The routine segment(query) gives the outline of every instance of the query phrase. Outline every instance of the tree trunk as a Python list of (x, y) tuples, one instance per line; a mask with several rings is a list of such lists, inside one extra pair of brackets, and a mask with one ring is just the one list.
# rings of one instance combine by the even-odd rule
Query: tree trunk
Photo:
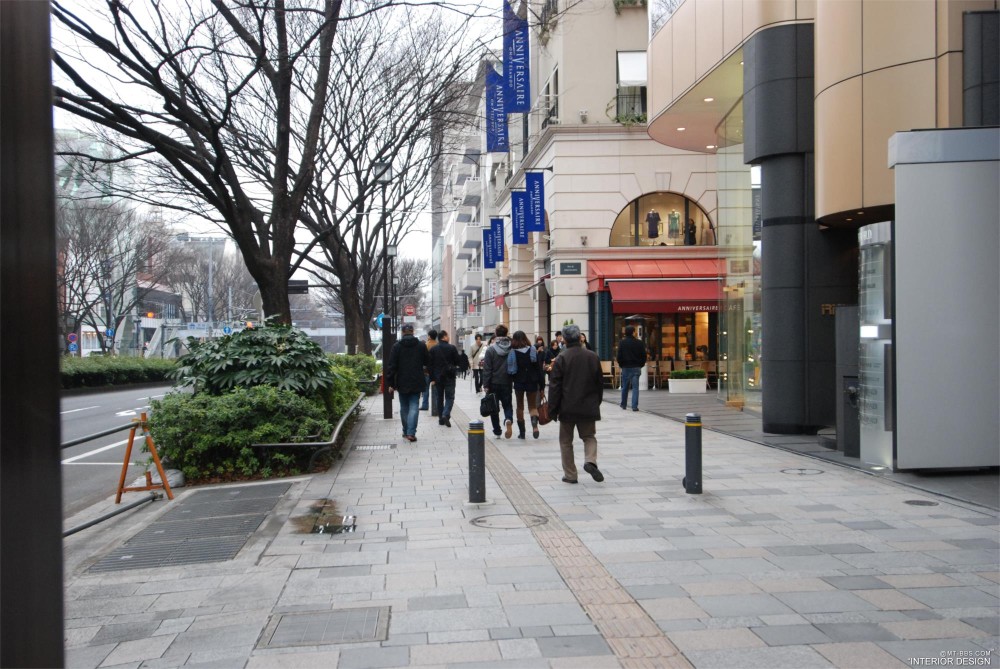
[(370, 354), (372, 349), (368, 320), (362, 312), (362, 305), (356, 293), (345, 290), (341, 297), (346, 334), (346, 339), (348, 346), (356, 346), (356, 352)]
[(291, 324), (290, 304), (288, 293), (286, 268), (279, 268), (280, 280), (270, 277), (265, 280), (257, 279), (263, 306), (263, 316), (265, 320), (269, 319), (273, 322), (284, 324)]

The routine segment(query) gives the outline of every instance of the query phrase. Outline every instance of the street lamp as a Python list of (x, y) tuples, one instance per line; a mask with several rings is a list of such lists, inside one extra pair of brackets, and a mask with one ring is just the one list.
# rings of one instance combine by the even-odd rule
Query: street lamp
[[(382, 256), (383, 272), (383, 279), (382, 342), (383, 398), (383, 411), (385, 419), (392, 419), (392, 397), (389, 392), (389, 387), (385, 375), (388, 370), (390, 348), (392, 344), (390, 326), (387, 318), (389, 274), (388, 268), (389, 254), (386, 202), (386, 190), (392, 178), (392, 167), (390, 163), (382, 162), (374, 162), (372, 169), (375, 182), (381, 186), (382, 198), (381, 224), (383, 240), (383, 252)], [(395, 254), (395, 245), (392, 249), (393, 257)]]

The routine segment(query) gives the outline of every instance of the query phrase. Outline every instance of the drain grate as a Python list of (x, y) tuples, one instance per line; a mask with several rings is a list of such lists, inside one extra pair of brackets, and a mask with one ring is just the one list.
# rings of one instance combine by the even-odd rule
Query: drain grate
[(825, 470), (810, 468), (787, 468), (780, 470), (781, 473), (795, 475), (820, 475), (825, 473)]
[(531, 514), (493, 514), (474, 518), (469, 522), (476, 527), (492, 529), (520, 529), (537, 526), (548, 523), (548, 518), (539, 515)]
[(321, 612), (277, 614), (273, 616), (262, 634), (258, 648), (273, 648), (299, 646), (314, 646), (387, 640), (390, 607), (365, 607)]
[(156, 521), (90, 567), (87, 572), (102, 572), (215, 562), (233, 559), (263, 522), (285, 492), (289, 490), (292, 484), (282, 483), (202, 491), (191, 494)]
[(359, 451), (367, 451), (388, 450), (397, 448), (395, 443), (390, 444), (357, 444), (353, 446), (352, 450)]

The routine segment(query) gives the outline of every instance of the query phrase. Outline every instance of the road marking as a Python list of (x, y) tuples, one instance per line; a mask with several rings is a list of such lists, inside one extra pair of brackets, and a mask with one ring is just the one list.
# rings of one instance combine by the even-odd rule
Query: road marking
[(118, 416), (133, 416), (137, 414), (137, 410), (124, 410), (126, 411), (121, 411), (116, 413), (115, 415)]
[(166, 396), (164, 395), (166, 394), (161, 394), (157, 395), (152, 395), (144, 397), (136, 398), (136, 401), (143, 401), (149, 399), (157, 398)]
[(66, 414), (81, 411), (97, 408), (101, 405), (95, 405), (95, 406), (80, 408), (72, 410), (61, 411), (60, 414)]
[(111, 449), (128, 443), (128, 440), (126, 439), (79, 455), (61, 461), (61, 464), (70, 464), (90, 456), (94, 454), (109, 450)]

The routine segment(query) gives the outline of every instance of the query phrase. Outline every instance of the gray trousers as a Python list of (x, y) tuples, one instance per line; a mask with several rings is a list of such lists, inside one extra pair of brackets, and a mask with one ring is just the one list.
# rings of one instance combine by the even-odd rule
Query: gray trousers
[(562, 463), (565, 478), (572, 480), (577, 480), (578, 476), (574, 455), (573, 445), (574, 427), (583, 441), (585, 462), (597, 464), (596, 420), (573, 422), (560, 419), (559, 423), (560, 427), (559, 437)]

